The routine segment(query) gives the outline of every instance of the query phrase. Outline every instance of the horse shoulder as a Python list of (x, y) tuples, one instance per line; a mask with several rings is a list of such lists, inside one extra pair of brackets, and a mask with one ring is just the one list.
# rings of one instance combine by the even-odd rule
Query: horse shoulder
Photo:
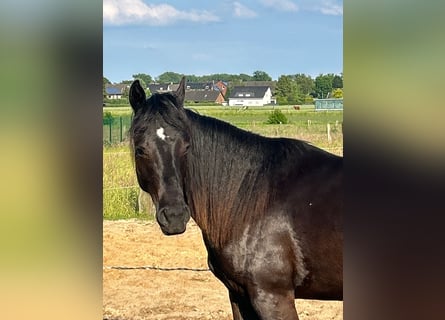
[(307, 271), (304, 265), (304, 261), (298, 241), (292, 228), (292, 224), (286, 216), (280, 214), (262, 219), (246, 226), (240, 237), (231, 241), (219, 252), (209, 251), (209, 264), (213, 265), (215, 275), (221, 279), (226, 286), (240, 290), (239, 288), (247, 288), (252, 286), (265, 287), (279, 287), (291, 289), (302, 283)]

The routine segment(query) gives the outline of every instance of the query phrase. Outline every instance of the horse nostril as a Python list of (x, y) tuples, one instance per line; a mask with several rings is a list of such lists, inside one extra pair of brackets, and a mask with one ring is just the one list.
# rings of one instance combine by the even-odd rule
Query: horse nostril
[(169, 223), (166, 212), (168, 210), (165, 208), (163, 208), (159, 210), (156, 216), (157, 220), (160, 225), (165, 226)]

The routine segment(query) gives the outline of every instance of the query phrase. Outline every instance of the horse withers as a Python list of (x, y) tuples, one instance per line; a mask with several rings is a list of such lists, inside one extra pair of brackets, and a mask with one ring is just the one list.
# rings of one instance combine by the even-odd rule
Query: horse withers
[(176, 92), (156, 93), (147, 99), (144, 90), (137, 79), (131, 86), (129, 96), (134, 115), (130, 132), (138, 183), (143, 190), (150, 194), (156, 209), (156, 218), (164, 235), (182, 234), (191, 216), (201, 230), (208, 255), (209, 269), (228, 289), (234, 319), (298, 319), (294, 298), (337, 300), (343, 300), (342, 261), (343, 232), (342, 219), (343, 202), (342, 187), (342, 157), (331, 154), (305, 142), (293, 139), (265, 137), (239, 129), (225, 122), (201, 115), (184, 108), (185, 82), (183, 78)]

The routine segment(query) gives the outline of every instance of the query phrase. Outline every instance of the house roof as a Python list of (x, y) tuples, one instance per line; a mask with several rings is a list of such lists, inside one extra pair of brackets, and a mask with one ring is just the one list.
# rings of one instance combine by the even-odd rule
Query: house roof
[(189, 90), (212, 90), (214, 86), (214, 83), (210, 82), (187, 82), (186, 85), (186, 89)]
[(107, 87), (106, 89), (105, 87), (106, 94), (111, 95), (115, 95), (122, 94), (121, 90), (119, 88), (113, 87)]
[(220, 94), (222, 94), (218, 91), (209, 91), (200, 90), (196, 91), (186, 91), (185, 94), (185, 100), (188, 101), (196, 101), (211, 102), (215, 102)]
[[(186, 82), (186, 90), (218, 90), (219, 92), (220, 88), (217, 86), (220, 81), (211, 81), (207, 82)], [(176, 91), (179, 86), (179, 84), (173, 84), (172, 83), (171, 88), (172, 91)], [(227, 84), (221, 81), (222, 84), (227, 87)]]
[(270, 87), (268, 86), (235, 86), (232, 90), (230, 94), (229, 98), (235, 99), (239, 98), (246, 99), (259, 99), (263, 98), (266, 92)]
[(170, 91), (171, 91), (171, 85), (167, 83), (163, 84), (148, 84), (147, 86), (151, 93), (161, 92)]
[(107, 84), (105, 90), (106, 94), (111, 95), (115, 95), (122, 94), (127, 86), (126, 84)]

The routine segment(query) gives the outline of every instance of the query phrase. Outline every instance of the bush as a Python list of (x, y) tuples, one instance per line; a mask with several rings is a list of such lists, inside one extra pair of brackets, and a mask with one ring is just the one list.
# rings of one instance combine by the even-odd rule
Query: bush
[(109, 113), (108, 111), (103, 114), (103, 125), (109, 125), (113, 124), (115, 119), (114, 118), (110, 111)]
[(129, 104), (129, 100), (128, 98), (125, 98), (121, 99), (104, 99), (104, 103), (108, 106), (118, 105), (121, 104), (127, 105)]
[(308, 95), (309, 96), (306, 96), (304, 100), (304, 104), (314, 104), (314, 98), (312, 96)]
[(279, 109), (275, 110), (269, 115), (267, 122), (267, 124), (286, 124), (288, 123), (288, 119), (287, 118)]

